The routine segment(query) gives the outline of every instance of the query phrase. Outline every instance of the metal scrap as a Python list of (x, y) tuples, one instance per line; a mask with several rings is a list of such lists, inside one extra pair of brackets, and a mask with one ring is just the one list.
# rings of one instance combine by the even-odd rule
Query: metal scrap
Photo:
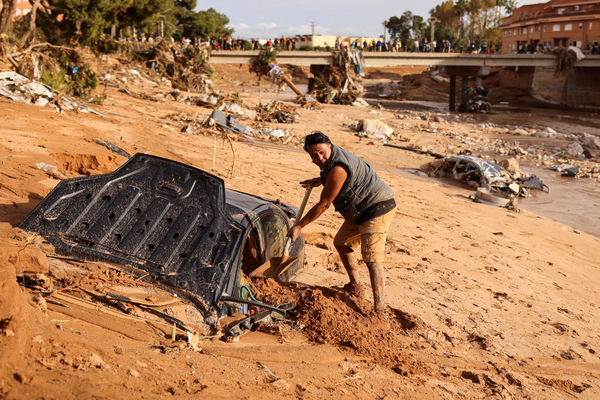
[(548, 186), (544, 184), (542, 180), (534, 175), (516, 178), (497, 164), (480, 158), (467, 156), (451, 156), (429, 164), (434, 167), (429, 174), (430, 176), (445, 177), (451, 177), (477, 188), (477, 192), (474, 199), (481, 202), (490, 203), (506, 207), (512, 207), (517, 196), (525, 197), (529, 195), (527, 189), (536, 189), (549, 192)]

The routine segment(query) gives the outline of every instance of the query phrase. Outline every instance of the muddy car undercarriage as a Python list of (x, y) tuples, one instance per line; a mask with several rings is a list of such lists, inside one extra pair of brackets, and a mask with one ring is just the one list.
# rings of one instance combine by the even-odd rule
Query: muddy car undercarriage
[[(190, 302), (206, 319), (212, 321), (253, 304), (264, 309), (279, 310), (275, 307), (256, 301), (243, 283), (243, 276), (257, 275), (289, 280), (304, 264), (304, 238), (299, 238), (289, 250), (289, 257), (284, 260), (284, 249), (287, 232), (296, 214), (295, 209), (280, 202), (226, 189), (223, 180), (206, 172), (181, 163), (145, 154), (136, 154), (117, 170), (109, 174), (65, 179), (27, 216), (20, 226), (24, 230), (38, 233), (54, 246), (57, 253), (82, 261), (95, 260), (109, 261), (116, 268), (140, 278), (151, 279), (154, 284)], [(120, 300), (118, 294), (110, 299)]]

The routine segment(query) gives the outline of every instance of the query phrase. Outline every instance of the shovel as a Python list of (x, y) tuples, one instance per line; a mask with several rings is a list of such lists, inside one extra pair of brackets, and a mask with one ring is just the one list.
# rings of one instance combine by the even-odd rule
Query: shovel
[[(289, 252), (292, 245), (291, 237), (288, 237), (285, 245), (281, 259), (279, 263), (273, 262), (273, 263), (269, 260), (259, 267), (250, 273), (250, 276), (254, 276), (275, 277), (286, 271), (293, 263), (298, 258), (290, 256)], [(308, 186), (292, 227), (296, 225), (301, 219), (312, 190), (312, 186)], [(274, 262), (278, 258), (273, 258)]]
[[(309, 185), (306, 190), (305, 194), (300, 207), (297, 214), (293, 225), (291, 226), (293, 227), (299, 222), (303, 215), (304, 211), (312, 190), (312, 186)], [(282, 260), (282, 264), (285, 260), (285, 259), (290, 257), (289, 253), (292, 243), (291, 237), (288, 237), (284, 250)]]

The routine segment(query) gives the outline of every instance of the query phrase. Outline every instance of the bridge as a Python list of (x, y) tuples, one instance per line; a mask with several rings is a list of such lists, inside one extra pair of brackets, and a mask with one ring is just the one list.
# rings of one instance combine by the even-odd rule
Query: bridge
[[(557, 60), (555, 56), (546, 54), (476, 54), (454, 53), (422, 53), (400, 52), (361, 52), (364, 67), (420, 66), (453, 67), (477, 67), (481, 68), (498, 67), (556, 67)], [(318, 65), (332, 65), (333, 58), (332, 53), (321, 51), (280, 51), (277, 55), (277, 63), (282, 64), (287, 64), (303, 66)], [(221, 50), (211, 51), (209, 62), (213, 64), (246, 64), (251, 63), (253, 58), (259, 54), (259, 50), (249, 51), (234, 51)], [(576, 62), (575, 67), (600, 67), (600, 55), (587, 56), (582, 60)]]
[[(475, 76), (478, 81), (483, 76), (490, 74), (490, 68), (518, 67), (537, 68), (556, 68), (558, 60), (556, 56), (549, 54), (476, 54), (454, 53), (422, 53), (400, 52), (362, 52), (363, 67), (383, 67), (406, 66), (439, 67), (450, 75), (449, 96), (449, 111), (455, 111), (456, 87), (456, 76), (462, 77), (461, 90), (461, 105), (465, 105), (470, 78)], [(564, 88), (561, 103), (567, 105), (567, 99), (586, 105), (600, 105), (600, 78), (600, 55), (592, 55), (576, 62), (573, 69), (567, 71), (567, 79), (560, 85)], [(284, 65), (313, 66), (315, 70), (333, 64), (333, 53), (324, 51), (279, 51), (277, 55), (277, 64)], [(211, 51), (209, 62), (213, 64), (250, 64), (260, 51), (221, 51)]]

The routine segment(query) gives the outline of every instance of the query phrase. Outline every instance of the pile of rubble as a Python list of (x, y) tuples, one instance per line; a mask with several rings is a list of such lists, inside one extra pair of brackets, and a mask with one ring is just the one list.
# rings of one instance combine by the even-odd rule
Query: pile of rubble
[(12, 100), (43, 107), (48, 106), (54, 107), (58, 112), (67, 111), (91, 112), (108, 118), (106, 115), (89, 106), (85, 105), (59, 93), (50, 86), (28, 78), (14, 71), (0, 72), (0, 95)]
[(208, 62), (209, 49), (207, 44), (201, 44), (192, 46), (182, 47), (174, 43), (170, 43), (165, 39), (154, 46), (147, 48), (133, 51), (134, 58), (139, 61), (144, 62), (145, 66), (171, 81), (173, 87), (181, 90), (192, 91), (203, 93), (210, 89), (210, 85), (206, 75), (211, 72)]
[(268, 103), (264, 105), (263, 104), (259, 104), (256, 109), (257, 113), (257, 119), (264, 122), (294, 123), (297, 122), (299, 116), (297, 112), (294, 107), (285, 104), (277, 101), (272, 100)]
[(459, 111), (465, 112), (482, 113), (488, 113), (491, 109), (491, 105), (488, 99), (488, 95), (487, 91), (484, 87), (480, 86), (476, 86), (474, 87), (469, 87), (467, 91), (467, 98), (465, 104), (459, 107)]
[(359, 77), (355, 74), (360, 72), (361, 64), (360, 54), (355, 49), (343, 48), (345, 49), (333, 51), (333, 65), (327, 65), (315, 76), (309, 79), (308, 90), (308, 94), (316, 98), (319, 102), (327, 104), (331, 103), (338, 104), (351, 104), (364, 94), (364, 88), (358, 81)]

